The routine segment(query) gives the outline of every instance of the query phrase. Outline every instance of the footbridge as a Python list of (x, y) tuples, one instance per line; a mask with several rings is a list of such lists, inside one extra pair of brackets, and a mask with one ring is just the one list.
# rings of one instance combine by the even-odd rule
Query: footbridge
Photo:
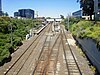
[(51, 19), (46, 19), (46, 21), (51, 22), (56, 21), (57, 22), (61, 22), (63, 20), (60, 18), (49, 18)]

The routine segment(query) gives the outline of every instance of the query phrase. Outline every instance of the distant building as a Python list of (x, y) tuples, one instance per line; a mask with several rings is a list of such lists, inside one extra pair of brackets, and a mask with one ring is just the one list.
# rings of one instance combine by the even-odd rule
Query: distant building
[(17, 10), (19, 11), (14, 13), (14, 17), (18, 17), (27, 18), (32, 18), (33, 20), (34, 16), (34, 10), (30, 9), (19, 9), (21, 10)]
[(19, 13), (18, 12), (14, 12), (14, 17), (18, 17), (19, 15)]
[(19, 12), (19, 16), (21, 17), (30, 18), (34, 18), (34, 10), (28, 9), (21, 9), (17, 12)]
[(0, 16), (2, 16), (2, 4), (1, 0), (0, 1)]
[(83, 14), (82, 10), (78, 10), (78, 11), (72, 13), (73, 18), (74, 17), (81, 18)]
[[(94, 0), (94, 13), (95, 13), (92, 17), (93, 20), (94, 18), (94, 16), (96, 20), (97, 19), (100, 17), (100, 0)], [(74, 18), (75, 17), (80, 17), (88, 19), (90, 19), (90, 17), (82, 12), (82, 10), (78, 10), (80, 11), (77, 11), (72, 14)]]
[[(72, 16), (76, 18), (83, 18), (87, 20), (90, 20), (90, 16), (84, 13), (83, 12), (82, 10), (78, 10), (78, 11), (72, 13)], [(94, 16), (92, 16), (92, 19), (94, 19)]]
[(44, 21), (46, 20), (45, 17), (37, 17), (36, 19), (43, 22)]

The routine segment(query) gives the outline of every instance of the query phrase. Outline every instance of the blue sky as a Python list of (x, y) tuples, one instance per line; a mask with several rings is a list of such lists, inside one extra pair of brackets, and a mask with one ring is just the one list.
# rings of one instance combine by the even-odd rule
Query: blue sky
[(80, 9), (79, 3), (75, 2), (78, 0), (2, 0), (3, 10), (4, 12), (8, 12), (10, 16), (13, 16), (13, 14), (16, 10), (17, 12), (19, 8), (20, 9), (27, 8), (25, 9), (30, 8), (34, 10), (36, 11), (34, 12), (38, 11), (39, 16), (43, 16), (48, 17), (48, 16), (53, 17), (61, 17), (59, 15), (61, 14), (65, 16), (67, 16), (68, 13), (71, 13)]

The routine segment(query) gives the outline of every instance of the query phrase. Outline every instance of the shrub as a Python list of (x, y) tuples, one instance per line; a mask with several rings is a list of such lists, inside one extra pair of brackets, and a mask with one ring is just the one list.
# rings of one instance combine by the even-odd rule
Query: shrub
[(100, 47), (100, 23), (95, 24), (94, 25), (92, 21), (79, 21), (78, 23), (74, 23), (74, 24), (70, 26), (70, 30), (74, 36), (75, 34), (76, 37), (83, 38), (90, 38), (94, 39), (97, 43), (98, 48), (100, 48), (99, 45)]
[(0, 48), (0, 62), (1, 64), (4, 58), (8, 58), (10, 55), (9, 50), (8, 50), (4, 48)]
[(13, 44), (16, 46), (21, 46), (22, 44), (21, 38), (20, 37), (16, 37)]
[[(30, 19), (21, 20), (23, 19), (17, 19), (6, 17), (0, 17), (0, 61), (2, 64), (3, 60), (4, 60), (10, 56), (10, 54), (14, 52), (14, 48), (17, 46), (21, 46), (22, 44), (22, 40), (24, 40), (27, 33), (29, 33), (29, 30), (34, 27), (38, 27), (39, 24), (41, 24), (41, 22), (36, 20)], [(11, 46), (11, 25), (12, 27), (12, 37), (13, 39), (12, 38), (13, 42), (13, 46)]]

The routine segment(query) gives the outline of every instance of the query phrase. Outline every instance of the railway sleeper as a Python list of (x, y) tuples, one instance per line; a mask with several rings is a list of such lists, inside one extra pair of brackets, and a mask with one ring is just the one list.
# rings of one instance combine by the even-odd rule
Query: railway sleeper
[(78, 72), (80, 71), (76, 68), (69, 68), (70, 71), (78, 71)]
[(69, 71), (73, 73), (74, 72), (78, 72), (79, 74), (79, 70), (77, 69), (75, 69), (69, 68)]
[(58, 54), (53, 54), (52, 53), (51, 58), (55, 58), (57, 55)]
[(47, 75), (54, 75), (54, 71), (53, 70), (49, 70), (47, 73)]
[(73, 59), (67, 59), (68, 62), (75, 63), (75, 60)]
[(53, 60), (51, 59), (56, 60), (56, 58), (55, 57), (51, 57), (50, 60)]
[(77, 65), (75, 64), (68, 64), (68, 66), (72, 66), (77, 67)]
[(75, 69), (76, 70), (77, 69), (78, 70), (77, 66), (68, 66), (70, 70), (71, 69)]
[(76, 67), (78, 69), (76, 65), (68, 65), (71, 69), (71, 67), (74, 68)]
[(51, 58), (50, 61), (55, 61), (55, 58)]
[(54, 51), (53, 50), (52, 54), (57, 54), (58, 50)]
[(67, 66), (71, 69), (78, 69), (77, 66), (74, 65), (74, 66), (71, 65), (70, 67), (69, 65)]
[(70, 75), (80, 75), (80, 73), (70, 73)]
[(44, 50), (48, 50), (48, 47), (44, 47)]
[(69, 59), (73, 59), (73, 56), (68, 54), (65, 56)]
[(43, 61), (43, 63), (46, 59), (42, 57), (40, 60), (41, 61)]
[(74, 62), (67, 62), (69, 66), (70, 65), (76, 65), (76, 63)]
[(70, 65), (70, 64), (74, 65), (75, 64), (76, 65), (75, 61), (69, 62), (71, 61), (67, 61), (68, 64)]

